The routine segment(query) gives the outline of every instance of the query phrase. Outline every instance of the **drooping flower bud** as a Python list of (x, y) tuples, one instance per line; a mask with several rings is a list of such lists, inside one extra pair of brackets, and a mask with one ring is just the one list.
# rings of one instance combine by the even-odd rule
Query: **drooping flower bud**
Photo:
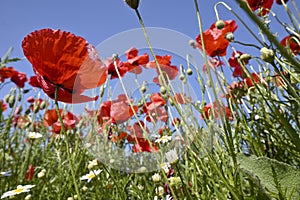
[(234, 40), (234, 36), (232, 32), (228, 32), (225, 36), (226, 39), (231, 42), (232, 41)]
[(225, 24), (223, 20), (218, 20), (215, 24), (216, 28), (220, 30), (224, 28), (225, 26)]
[(128, 4), (127, 5), (131, 7), (131, 8), (136, 10), (138, 8), (139, 4), (139, 0), (126, 0), (124, 1)]
[(264, 47), (260, 49), (261, 57), (261, 59), (265, 61), (266, 62), (272, 63), (274, 60), (274, 51), (265, 47)]

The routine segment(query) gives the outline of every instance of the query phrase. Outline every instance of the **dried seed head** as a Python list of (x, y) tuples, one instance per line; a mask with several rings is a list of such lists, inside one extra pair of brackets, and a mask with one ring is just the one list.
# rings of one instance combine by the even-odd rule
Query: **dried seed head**
[(220, 30), (224, 28), (225, 26), (225, 24), (223, 20), (218, 20), (215, 24), (216, 28)]

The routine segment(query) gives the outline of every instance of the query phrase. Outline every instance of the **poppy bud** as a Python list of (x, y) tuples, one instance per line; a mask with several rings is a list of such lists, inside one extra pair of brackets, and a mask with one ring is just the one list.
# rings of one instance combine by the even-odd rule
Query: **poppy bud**
[(40, 107), (41, 111), (42, 110), (46, 108), (46, 103), (47, 102), (43, 101), (42, 102), (39, 107)]
[(5, 101), (5, 102), (9, 103), (9, 99), (11, 95), (9, 94), (7, 94), (4, 99)]
[(15, 102), (15, 96), (13, 95), (11, 95), (8, 100), (9, 106), (11, 108), (12, 108)]
[(131, 8), (136, 10), (138, 8), (139, 4), (139, 0), (126, 0), (124, 1), (128, 4), (127, 5), (131, 7)]
[(35, 104), (33, 112), (36, 113), (39, 111), (39, 107), (40, 106), (36, 105)]
[(244, 53), (246, 54), (242, 54), (240, 57), (240, 60), (243, 61), (249, 61), (247, 60), (251, 59), (251, 55)]
[(266, 62), (272, 63), (274, 60), (274, 54), (273, 50), (269, 49), (265, 47), (264, 47), (260, 49), (261, 57), (261, 59), (265, 61)]
[(100, 92), (99, 96), (102, 98), (104, 94), (104, 92), (105, 86), (101, 86), (100, 88)]
[(146, 88), (143, 84), (140, 89), (141, 94), (142, 93), (145, 93), (146, 92)]
[(232, 41), (234, 40), (234, 36), (232, 32), (228, 32), (225, 36), (226, 39), (231, 42)]
[(194, 40), (190, 40), (189, 43), (189, 45), (193, 47), (194, 49), (196, 47), (195, 42)]
[(185, 77), (182, 73), (179, 77), (179, 78), (182, 82), (185, 78)]
[(160, 89), (160, 93), (164, 95), (164, 93), (165, 95), (167, 91), (165, 87), (163, 86), (161, 86)]
[(224, 28), (225, 26), (225, 24), (223, 20), (218, 20), (215, 24), (216, 28), (220, 30)]
[(19, 102), (21, 101), (22, 97), (21, 93), (19, 93), (17, 99)]
[(186, 71), (186, 72), (189, 76), (193, 74), (193, 72), (191, 68), (188, 68)]

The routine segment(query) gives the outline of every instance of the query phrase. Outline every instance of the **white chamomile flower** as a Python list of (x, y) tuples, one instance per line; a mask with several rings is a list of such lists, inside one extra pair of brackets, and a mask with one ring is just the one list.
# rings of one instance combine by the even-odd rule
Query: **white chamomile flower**
[(168, 151), (165, 155), (167, 162), (171, 163), (172, 164), (178, 163), (177, 162), (179, 159), (177, 152), (175, 149), (171, 149), (173, 150)]
[(21, 193), (28, 192), (29, 192), (31, 188), (35, 187), (35, 185), (27, 185), (21, 186), (23, 185), (19, 185), (18, 184), (17, 189), (6, 192), (1, 196), (1, 199), (8, 197), (14, 196)]
[(37, 132), (29, 132), (27, 136), (28, 136), (29, 139), (37, 139), (42, 137), (42, 134), (41, 134)]
[(164, 163), (160, 164), (161, 169), (167, 174), (168, 174), (170, 169), (168, 168), (170, 168), (170, 164), (168, 163)]
[(92, 169), (93, 167), (98, 165), (98, 163), (97, 159), (93, 159), (95, 160), (90, 161), (89, 160), (88, 169)]
[(155, 140), (156, 143), (163, 143), (164, 144), (172, 140), (172, 136), (163, 136)]
[(102, 170), (93, 170), (91, 171), (87, 174), (81, 177), (80, 180), (87, 180), (87, 182), (90, 182), (91, 180), (102, 172)]
[(179, 183), (181, 183), (181, 181), (180, 177), (172, 177), (168, 178), (168, 179), (170, 183), (170, 185), (175, 185)]
[(7, 171), (5, 172), (0, 172), (0, 177), (4, 177), (11, 176), (12, 175), (11, 171)]
[(161, 177), (159, 173), (154, 173), (156, 174), (152, 175), (152, 178), (153, 182), (160, 182), (161, 178)]

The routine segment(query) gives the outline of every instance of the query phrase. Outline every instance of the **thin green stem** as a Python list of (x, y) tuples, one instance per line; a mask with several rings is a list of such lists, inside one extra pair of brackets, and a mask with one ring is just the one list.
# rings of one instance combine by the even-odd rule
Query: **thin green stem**
[(74, 167), (73, 165), (73, 161), (71, 157), (71, 154), (69, 150), (69, 143), (67, 133), (65, 129), (62, 117), (59, 109), (58, 100), (58, 93), (59, 87), (60, 86), (56, 85), (55, 92), (55, 105), (56, 111), (58, 115), (59, 120), (61, 124), (61, 133), (63, 133), (65, 137), (66, 149), (68, 160), (70, 166), (72, 179), (73, 179), (73, 182), (78, 199), (79, 200), (81, 200), (81, 198), (75, 175)]
[(297, 72), (300, 72), (300, 62), (293, 58), (293, 57), (279, 42), (276, 38), (265, 25), (250, 9), (246, 1), (240, 0), (235, 0), (246, 13), (257, 25), (263, 33), (267, 36), (268, 40), (274, 44), (282, 56), (289, 60), (294, 67)]

